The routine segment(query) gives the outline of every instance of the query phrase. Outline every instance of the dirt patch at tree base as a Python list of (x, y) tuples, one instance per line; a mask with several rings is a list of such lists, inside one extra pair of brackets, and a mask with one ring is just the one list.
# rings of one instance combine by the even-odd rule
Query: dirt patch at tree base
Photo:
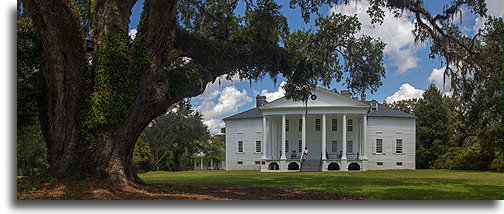
[(326, 192), (285, 188), (250, 186), (228, 185), (209, 185), (187, 184), (116, 184), (108, 183), (98, 179), (90, 178), (83, 180), (62, 179), (32, 178), (19, 178), (17, 186), (17, 196), (18, 200), (364, 200), (365, 198), (355, 196), (343, 195), (339, 195)]

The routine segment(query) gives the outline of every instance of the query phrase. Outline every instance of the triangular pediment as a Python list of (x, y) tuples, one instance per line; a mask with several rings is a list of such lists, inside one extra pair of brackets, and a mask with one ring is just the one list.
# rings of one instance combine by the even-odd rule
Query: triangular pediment
[[(316, 96), (314, 100), (309, 98), (307, 102), (307, 108), (314, 107), (366, 107), (370, 106), (359, 101), (329, 90), (321, 88), (315, 88), (312, 94)], [(272, 109), (293, 108), (302, 108), (306, 107), (304, 102), (300, 101), (295, 101), (289, 100), (283, 97), (264, 105), (259, 108), (262, 110)]]

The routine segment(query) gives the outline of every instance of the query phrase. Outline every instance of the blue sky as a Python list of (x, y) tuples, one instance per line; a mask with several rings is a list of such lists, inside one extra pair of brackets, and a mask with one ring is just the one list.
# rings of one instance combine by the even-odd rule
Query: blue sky
[[(431, 84), (435, 84), (446, 94), (450, 95), (450, 89), (448, 81), (443, 88), (443, 64), (441, 59), (428, 59), (430, 44), (415, 44), (411, 31), (414, 26), (411, 17), (404, 13), (402, 18), (395, 18), (387, 13), (383, 25), (372, 26), (369, 17), (365, 12), (368, 5), (367, 1), (357, 1), (349, 4), (322, 8), (321, 12), (325, 14), (334, 13), (341, 13), (349, 15), (356, 14), (362, 25), (362, 29), (360, 33), (379, 38), (387, 44), (384, 51), (386, 71), (386, 78), (382, 80), (384, 84), (373, 94), (367, 93), (367, 100), (375, 99), (381, 102), (385, 100), (389, 102), (416, 97), (420, 97), (424, 90)], [(282, 96), (283, 90), (279, 87), (285, 79), (279, 75), (276, 85), (268, 76), (259, 81), (252, 81), (251, 85), (249, 81), (241, 82), (234, 77), (235, 81), (228, 81), (223, 78), (219, 81), (207, 85), (207, 89), (202, 95), (192, 98), (191, 102), (195, 108), (203, 114), (205, 121), (212, 133), (216, 133), (224, 124), (222, 118), (247, 110), (255, 106), (255, 96), (260, 95), (266, 95), (269, 102)], [(473, 35), (477, 29), (482, 27), (484, 20), (470, 13), (467, 9), (462, 9), (462, 16), (457, 18), (462, 20), (462, 32), (468, 35)], [(308, 29), (313, 23), (304, 23), (298, 9), (290, 9), (286, 3), (281, 10), (288, 19), (291, 31), (301, 29)], [(488, 10), (490, 15), (503, 17), (503, 0), (487, 0)], [(139, 1), (133, 9), (130, 26), (130, 35), (134, 35), (144, 1)], [(427, 8), (433, 13), (441, 12), (444, 5), (451, 2), (446, 0), (426, 1)], [(345, 84), (333, 82), (330, 87), (340, 90), (346, 89)], [(243, 14), (243, 4), (238, 6), (235, 14)]]

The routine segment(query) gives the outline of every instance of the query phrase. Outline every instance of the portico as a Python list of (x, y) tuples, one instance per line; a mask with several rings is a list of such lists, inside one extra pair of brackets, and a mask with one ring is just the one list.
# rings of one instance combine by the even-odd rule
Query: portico
[[(300, 159), (305, 147), (309, 149), (308, 160), (320, 160), (322, 171), (330, 170), (330, 163), (334, 167), (336, 163), (341, 171), (348, 171), (348, 163), (357, 163), (360, 169), (365, 168), (363, 162), (367, 161), (365, 143), (366, 135), (367, 113), (370, 106), (341, 95), (334, 95), (334, 93), (324, 93), (326, 90), (318, 90), (315, 99), (310, 100), (307, 106), (301, 105), (299, 103), (280, 99), (259, 108), (263, 111), (262, 124), (262, 162), (261, 171), (276, 171), (274, 164), (278, 165), (279, 171), (290, 171), (289, 168), (296, 168), (293, 163), (301, 164)], [(340, 96), (335, 99), (328, 96)]]

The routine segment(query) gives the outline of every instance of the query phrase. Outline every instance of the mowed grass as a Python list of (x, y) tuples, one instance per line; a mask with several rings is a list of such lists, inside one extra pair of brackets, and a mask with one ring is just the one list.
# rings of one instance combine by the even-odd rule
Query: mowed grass
[(159, 184), (198, 184), (231, 185), (265, 186), (325, 191), (337, 194), (344, 194), (363, 197), (378, 200), (393, 200), (397, 199), (405, 200), (504, 200), (503, 181), (503, 174), (494, 172), (473, 171), (437, 170), (389, 170), (354, 172), (325, 172), (301, 173), (297, 172), (283, 173), (262, 173), (258, 171), (218, 171), (192, 171), (176, 172), (156, 171), (140, 174), (141, 178), (148, 183)]

